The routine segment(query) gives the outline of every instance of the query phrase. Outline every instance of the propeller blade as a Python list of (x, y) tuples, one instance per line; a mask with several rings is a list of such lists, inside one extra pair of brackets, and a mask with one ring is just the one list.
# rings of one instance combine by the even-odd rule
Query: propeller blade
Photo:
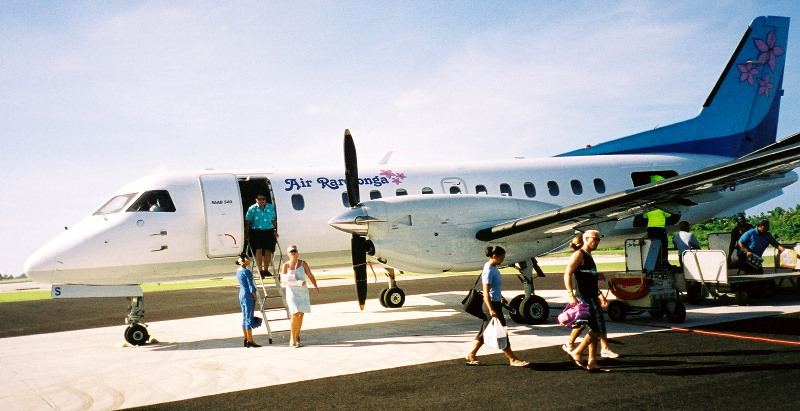
[(349, 129), (345, 129), (344, 139), (345, 178), (348, 198), (350, 207), (354, 207), (360, 202), (360, 198), (358, 176), (357, 155), (355, 146), (351, 135)]
[(362, 311), (364, 308), (367, 293), (367, 278), (366, 255), (367, 249), (366, 240), (362, 237), (354, 234), (352, 235), (351, 244), (352, 258), (357, 296), (360, 308)]

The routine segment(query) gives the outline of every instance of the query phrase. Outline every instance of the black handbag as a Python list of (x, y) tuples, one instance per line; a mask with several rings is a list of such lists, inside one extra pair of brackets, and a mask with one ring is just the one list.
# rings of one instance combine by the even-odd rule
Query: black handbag
[(476, 286), (481, 277), (479, 276), (472, 288), (468, 293), (466, 297), (462, 301), (464, 311), (482, 320), (486, 320), (486, 315), (483, 310), (484, 300), (483, 293), (480, 291), (475, 289), (475, 284)]

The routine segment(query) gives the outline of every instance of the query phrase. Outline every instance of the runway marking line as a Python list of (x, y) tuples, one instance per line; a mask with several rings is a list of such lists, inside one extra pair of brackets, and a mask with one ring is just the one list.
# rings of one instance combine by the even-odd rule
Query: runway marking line
[(737, 334), (718, 332), (709, 331), (698, 329), (693, 329), (671, 326), (661, 326), (652, 324), (636, 323), (628, 323), (635, 325), (656, 328), (660, 328), (675, 331), (701, 334), (728, 338), (748, 340), (765, 342), (789, 345), (796, 345), (800, 346), (800, 341), (796, 341), (749, 336)]

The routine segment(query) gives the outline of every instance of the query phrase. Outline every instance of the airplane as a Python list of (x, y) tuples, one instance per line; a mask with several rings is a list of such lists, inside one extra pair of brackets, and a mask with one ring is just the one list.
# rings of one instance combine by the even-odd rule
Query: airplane
[[(598, 228), (606, 244), (644, 235), (639, 215), (656, 208), (673, 213), (672, 230), (679, 219), (695, 223), (758, 205), (783, 193), (781, 189), (799, 180), (793, 169), (800, 164), (800, 133), (776, 142), (789, 22), (787, 17), (761, 16), (753, 20), (695, 118), (547, 158), (425, 165), (358, 167), (355, 146), (349, 130), (344, 135), (345, 176), (336, 168), (308, 168), (261, 170), (210, 170), (154, 174), (128, 183), (89, 216), (45, 244), (26, 261), (25, 272), (32, 280), (53, 284), (53, 297), (120, 296), (131, 298), (125, 338), (134, 345), (144, 344), (149, 336), (143, 324), (144, 300), (138, 284), (212, 277), (232, 272), (233, 260), (244, 251), (244, 212), (260, 192), (275, 206), (280, 242), (299, 244), (305, 259), (314, 267), (353, 265), (358, 303), (363, 310), (367, 289), (367, 261), (384, 266), (390, 285), (381, 292), (380, 303), (388, 307), (403, 306), (405, 295), (395, 282), (395, 270), (428, 273), (480, 270), (485, 262), (483, 252), (487, 246), (502, 245), (507, 251), (506, 261), (520, 271), (524, 292), (511, 300), (514, 321), (541, 325), (550, 313), (546, 301), (533, 292), (533, 271), (539, 271), (535, 258), (563, 248), (578, 232)], [(665, 180), (649, 183), (652, 175), (661, 175)]]

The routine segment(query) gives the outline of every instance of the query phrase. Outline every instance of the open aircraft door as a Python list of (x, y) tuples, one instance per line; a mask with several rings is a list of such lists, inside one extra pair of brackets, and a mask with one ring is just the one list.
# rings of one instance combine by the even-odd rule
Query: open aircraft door
[(200, 181), (202, 192), (206, 223), (206, 236), (207, 254), (209, 258), (238, 256), (242, 251), (244, 242), (244, 222), (242, 218), (242, 203), (236, 176), (231, 174), (200, 175)]

